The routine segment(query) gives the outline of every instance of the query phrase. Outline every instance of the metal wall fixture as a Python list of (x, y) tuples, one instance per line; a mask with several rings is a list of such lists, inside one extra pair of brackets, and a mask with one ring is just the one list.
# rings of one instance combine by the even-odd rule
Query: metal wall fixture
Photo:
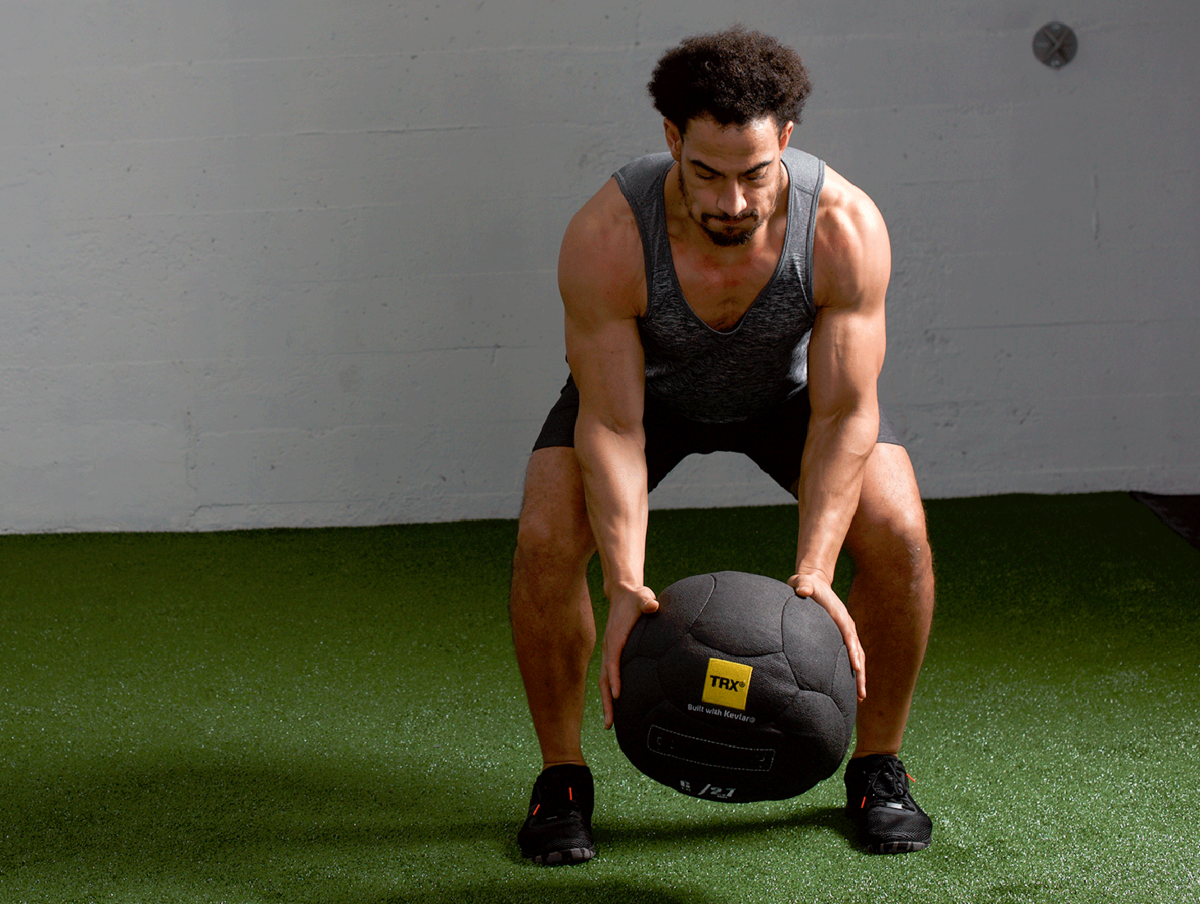
[(1036, 58), (1047, 66), (1056, 69), (1062, 68), (1074, 58), (1078, 49), (1078, 39), (1074, 31), (1068, 26), (1060, 22), (1055, 21), (1047, 24), (1040, 29), (1033, 38), (1033, 51)]

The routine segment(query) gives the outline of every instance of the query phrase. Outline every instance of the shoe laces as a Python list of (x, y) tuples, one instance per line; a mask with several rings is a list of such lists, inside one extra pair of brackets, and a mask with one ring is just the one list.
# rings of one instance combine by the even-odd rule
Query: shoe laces
[(860, 808), (866, 808), (868, 800), (894, 808), (908, 808), (910, 797), (907, 783), (913, 778), (908, 775), (899, 759), (889, 758), (881, 762), (870, 775)]
[(530, 814), (534, 818), (543, 821), (582, 814), (582, 807), (577, 803), (574, 788), (571, 784), (546, 781), (539, 787), (538, 800)]

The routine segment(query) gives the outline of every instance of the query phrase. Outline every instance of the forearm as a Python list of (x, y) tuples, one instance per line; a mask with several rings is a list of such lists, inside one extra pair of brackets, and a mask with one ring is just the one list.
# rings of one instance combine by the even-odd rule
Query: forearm
[(647, 474), (643, 431), (619, 432), (581, 414), (575, 432), (576, 450), (582, 470), (588, 516), (601, 561), (606, 595), (611, 599), (615, 590), (641, 588), (644, 581), (645, 542), (648, 517), (648, 497)]
[(817, 571), (831, 582), (838, 556), (857, 507), (867, 460), (873, 450), (878, 437), (878, 407), (872, 404), (841, 413), (813, 419), (810, 425), (802, 461), (801, 475), (798, 488), (799, 524), (796, 565), (797, 573)]

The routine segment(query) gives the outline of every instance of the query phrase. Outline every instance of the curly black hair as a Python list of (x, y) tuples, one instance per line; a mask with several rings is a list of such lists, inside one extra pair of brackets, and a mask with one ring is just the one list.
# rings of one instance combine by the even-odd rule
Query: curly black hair
[(661, 57), (647, 87), (657, 110), (684, 133), (691, 119), (708, 113), (722, 126), (741, 126), (770, 115), (781, 130), (789, 121), (799, 124), (802, 107), (811, 89), (808, 73), (797, 52), (770, 36), (736, 25), (724, 31), (690, 37)]

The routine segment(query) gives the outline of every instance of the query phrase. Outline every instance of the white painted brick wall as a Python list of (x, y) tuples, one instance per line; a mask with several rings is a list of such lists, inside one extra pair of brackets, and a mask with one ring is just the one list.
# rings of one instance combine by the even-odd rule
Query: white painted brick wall
[[(662, 147), (661, 127), (643, 90), (655, 58), (684, 35), (732, 22), (728, 3), (447, 0), (438, 3), (289, 0), (217, 5), (169, 0), (5, 0), (0, 3), (0, 344), (0, 531), (200, 529), (437, 520), (515, 515), (526, 451), (565, 374), (554, 269), (560, 235), (572, 212), (629, 158)], [(1137, 489), (1200, 493), (1200, 363), (1197, 82), (1191, 57), (1200, 42), (1200, 11), (1190, 3), (1061, 0), (1051, 7), (994, 0), (787, 3), (745, 0), (735, 14), (799, 47), (817, 86), (795, 141), (871, 192), (890, 223), (895, 261), (883, 395), (908, 441), (927, 496)], [(738, 458), (689, 459), (654, 496), (656, 506), (768, 503), (787, 498)], [(1060, 73), (1036, 63), (1029, 47), (1036, 28), (1057, 17), (1079, 32), (1080, 56)]]

